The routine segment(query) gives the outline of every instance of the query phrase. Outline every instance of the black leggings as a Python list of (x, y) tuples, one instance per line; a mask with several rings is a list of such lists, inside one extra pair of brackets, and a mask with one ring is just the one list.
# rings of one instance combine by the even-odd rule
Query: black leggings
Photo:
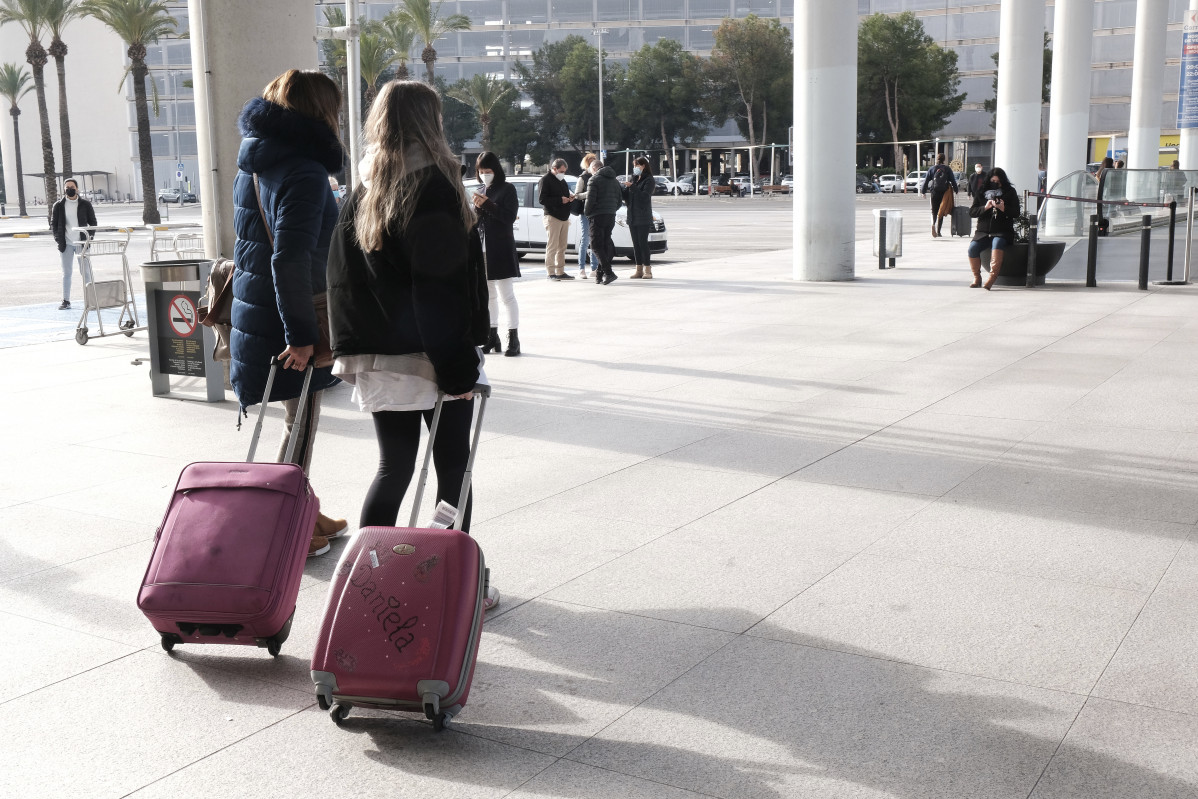
[[(400, 505), (416, 469), (422, 420), (426, 426), (431, 424), (433, 410), (419, 411), (385, 411), (372, 413), (380, 454), (378, 471), (367, 494), (360, 518), (360, 526), (396, 526)], [(454, 506), (458, 503), (469, 454), (473, 401), (454, 400), (444, 402), (433, 450), (433, 461), (437, 478), (436, 498)], [(466, 506), (461, 530), (469, 532), (472, 501), (472, 490)], [(426, 517), (418, 517), (418, 526), (432, 516), (430, 506)]]
[(633, 244), (634, 258), (636, 264), (648, 266), (650, 262), (649, 236), (653, 225), (629, 225), (629, 229)]

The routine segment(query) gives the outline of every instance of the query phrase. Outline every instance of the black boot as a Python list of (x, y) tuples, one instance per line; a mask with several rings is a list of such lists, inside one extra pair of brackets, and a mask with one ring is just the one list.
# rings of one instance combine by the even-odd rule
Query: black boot
[(606, 274), (603, 280), (603, 285), (607, 285), (616, 280), (617, 276), (611, 266), (606, 266)]
[(491, 352), (500, 353), (503, 349), (503, 345), (497, 331), (497, 327), (491, 327), (487, 341), (483, 348), (483, 353), (486, 354)]
[(508, 357), (519, 356), (520, 354), (520, 344), (518, 336), (517, 329), (509, 329), (508, 349), (503, 354)]

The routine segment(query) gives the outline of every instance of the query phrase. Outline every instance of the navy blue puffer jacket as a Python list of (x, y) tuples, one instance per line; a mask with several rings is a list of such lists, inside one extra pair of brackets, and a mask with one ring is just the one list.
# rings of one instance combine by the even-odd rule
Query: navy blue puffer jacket
[[(333, 131), (324, 123), (256, 97), (245, 106), (238, 121), (243, 138), (238, 157), (239, 170), (234, 181), (235, 272), (233, 291), (230, 380), (242, 408), (261, 402), (271, 360), (288, 346), (315, 345), (319, 337), (312, 296), (325, 290), (328, 248), (338, 211), (327, 177), (342, 168), (342, 147)], [(269, 400), (276, 401), (298, 397), (302, 388), (303, 373), (292, 370), (278, 371)], [(311, 387), (314, 392), (338, 383), (329, 368), (315, 370)], [(274, 238), (273, 251), (258, 206), (253, 183), (255, 172), (259, 178), (263, 209)]]

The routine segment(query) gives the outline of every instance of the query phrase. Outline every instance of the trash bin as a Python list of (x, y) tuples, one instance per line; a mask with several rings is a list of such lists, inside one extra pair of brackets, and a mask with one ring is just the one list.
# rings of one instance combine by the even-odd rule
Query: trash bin
[[(893, 259), (902, 256), (902, 211), (895, 209), (874, 209), (873, 214), (875, 222), (874, 228), (873, 251), (873, 256)], [(883, 228), (885, 232), (885, 238), (884, 253), (882, 240)], [(881, 223), (885, 219), (885, 226)]]
[[(212, 357), (215, 341), (215, 331), (198, 323), (198, 309), (212, 264), (211, 260), (162, 260), (145, 263), (141, 266), (146, 291), (147, 325), (150, 347), (152, 392), (156, 396), (167, 396), (178, 399), (202, 399), (209, 402), (219, 402), (224, 400), (224, 375), (222, 367)], [(172, 391), (171, 377), (183, 378), (177, 381), (179, 390)], [(202, 391), (198, 397), (193, 389), (199, 381)]]

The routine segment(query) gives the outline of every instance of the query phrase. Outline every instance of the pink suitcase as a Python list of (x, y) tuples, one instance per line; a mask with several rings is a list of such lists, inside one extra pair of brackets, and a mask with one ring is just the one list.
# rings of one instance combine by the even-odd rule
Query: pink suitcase
[[(441, 410), (440, 398), (433, 417), (409, 527), (369, 527), (361, 529), (343, 552), (332, 582), (311, 669), (319, 703), (339, 725), (353, 706), (423, 713), (438, 731), (463, 708), (468, 698), (481, 634), (488, 577), (482, 552), (473, 538), (459, 531), (460, 512), (450, 529), (417, 528), (416, 523)], [(480, 403), (458, 509), (465, 507), (489, 389), (481, 385), (476, 388)]]
[[(264, 398), (245, 463), (193, 463), (183, 469), (156, 538), (154, 548), (138, 597), (138, 605), (160, 634), (162, 647), (168, 652), (181, 643), (211, 643), (255, 645), (276, 656), (289, 634), (303, 569), (320, 506), (301, 467), (290, 463), (252, 463), (267, 405)], [(312, 374), (309, 367), (297, 417), (301, 418)], [(290, 459), (301, 426), (294, 426), (287, 454)], [(264, 396), (269, 397), (277, 364), (273, 361)]]

